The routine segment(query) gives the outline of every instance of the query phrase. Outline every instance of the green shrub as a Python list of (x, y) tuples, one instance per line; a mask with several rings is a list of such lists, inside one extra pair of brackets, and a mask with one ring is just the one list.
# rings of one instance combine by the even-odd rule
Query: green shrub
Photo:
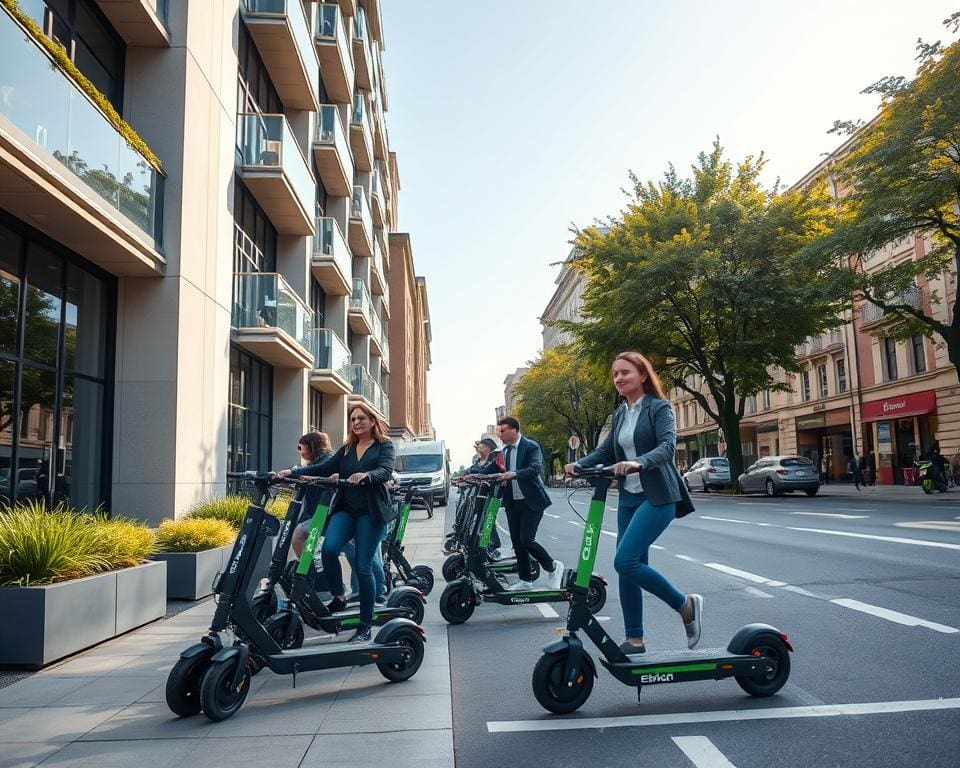
[(265, 507), (265, 511), (279, 519), (283, 519), (287, 513), (289, 505), (292, 501), (292, 493), (285, 490), (279, 492), (276, 496), (268, 501)]
[(224, 497), (202, 501), (193, 505), (188, 512), (187, 517), (198, 519), (215, 519), (227, 521), (237, 530), (242, 527), (250, 501), (248, 497), (240, 495), (229, 495)]
[(231, 543), (235, 538), (237, 531), (228, 521), (214, 518), (186, 518), (179, 520), (164, 520), (160, 525), (155, 538), (160, 552), (196, 552), (221, 547)]
[(140, 521), (122, 517), (110, 519), (99, 516), (94, 518), (101, 547), (111, 564), (110, 570), (136, 566), (148, 559), (156, 550), (156, 544), (153, 533), (146, 524)]

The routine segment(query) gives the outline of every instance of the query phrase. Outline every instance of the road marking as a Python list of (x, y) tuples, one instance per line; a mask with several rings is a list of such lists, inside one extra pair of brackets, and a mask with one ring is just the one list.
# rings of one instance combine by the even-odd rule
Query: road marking
[(895, 611), (875, 606), (851, 599), (839, 598), (829, 602), (885, 619), (889, 621), (907, 626), (916, 626), (925, 627), (946, 634), (960, 633), (960, 629), (928, 621)]
[(773, 580), (745, 571), (716, 563), (704, 563), (706, 567), (759, 584), (763, 584), (772, 587), (779, 587), (786, 586), (785, 582)]
[(666, 549), (662, 546), (653, 544), (649, 546), (653, 549), (659, 550), (663, 550)]
[(783, 587), (784, 590), (815, 599), (826, 600), (831, 599), (825, 595), (821, 595), (807, 590), (801, 587), (794, 586), (788, 584)]
[(872, 508), (835, 508), (841, 512), (875, 512), (879, 510)]
[(609, 531), (602, 529), (601, 529), (601, 533), (612, 537), (616, 537), (618, 535), (614, 532)]
[(717, 748), (706, 736), (687, 736), (685, 737), (672, 737), (672, 741), (679, 747), (696, 768), (737, 768)]
[(960, 550), (960, 544), (955, 544), (906, 538), (854, 533), (850, 532), (796, 527), (788, 527), (789, 530), (820, 533), (824, 534), (859, 538), (897, 543), (916, 545), (956, 550)]
[(549, 604), (539, 603), (535, 605), (544, 618), (558, 618), (559, 614)]
[(597, 621), (602, 622), (610, 621), (612, 617), (608, 616), (596, 616), (594, 617)]
[(921, 529), (942, 530), (960, 532), (960, 522), (952, 521), (920, 521), (916, 522), (903, 522), (895, 523), (896, 527), (914, 528)]
[(509, 538), (510, 538), (509, 530), (498, 523), (497, 522), (496, 526), (499, 530)]
[(869, 517), (868, 515), (857, 515), (834, 513), (810, 512), (789, 512), (793, 515), (799, 515), (816, 516), (840, 519), (865, 519)]
[(728, 522), (743, 524), (754, 524), (750, 521), (745, 521), (737, 519), (723, 518), (701, 515), (699, 519)]
[(816, 705), (737, 710), (702, 711), (679, 713), (606, 717), (602, 718), (572, 718), (552, 717), (548, 719), (501, 721), (487, 721), (488, 733), (506, 733), (626, 727), (641, 727), (713, 722), (738, 722), (758, 720), (853, 716), (923, 711), (954, 710), (960, 709), (960, 698), (942, 698), (938, 699)]
[(775, 596), (771, 594), (762, 591), (754, 587), (749, 586), (744, 589), (747, 593), (758, 597), (767, 598), (774, 598)]
[(675, 554), (674, 556), (680, 559), (691, 562), (698, 562), (695, 558), (688, 556), (684, 554)]
[(556, 519), (560, 519), (560, 516), (555, 514), (549, 513), (544, 512), (544, 514), (552, 518)]
[(780, 526), (775, 526), (771, 523), (759, 522), (755, 524), (762, 527), (778, 527)]
[(568, 520), (567, 522), (576, 526), (583, 527), (584, 525), (585, 524), (579, 521)]

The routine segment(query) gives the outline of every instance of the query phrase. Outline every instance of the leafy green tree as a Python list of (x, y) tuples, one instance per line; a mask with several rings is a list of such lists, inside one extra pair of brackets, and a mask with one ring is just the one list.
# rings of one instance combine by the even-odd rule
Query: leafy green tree
[[(885, 77), (864, 91), (884, 95), (879, 115), (867, 126), (851, 122), (836, 122), (833, 131), (839, 133), (856, 133), (851, 150), (827, 171), (846, 193), (838, 202), (842, 219), (832, 234), (813, 245), (811, 251), (833, 257), (838, 266), (839, 284), (851, 294), (864, 297), (884, 310), (882, 334), (899, 340), (918, 334), (943, 339), (951, 361), (960, 373), (960, 292), (954, 297), (950, 322), (935, 318), (931, 309), (946, 299), (931, 290), (929, 307), (920, 302), (916, 283), (937, 279), (946, 271), (957, 273), (960, 268), (960, 40), (943, 49), (940, 43), (918, 43), (918, 70), (912, 82), (902, 77)], [(868, 257), (872, 251), (908, 236), (931, 237), (934, 247), (918, 258), (868, 272)], [(944, 22), (956, 32), (960, 17), (959, 12)]]
[(520, 420), (523, 432), (541, 445), (548, 468), (552, 470), (551, 456), (565, 458), (567, 439), (574, 434), (581, 440), (581, 451), (591, 451), (598, 445), (600, 433), (614, 403), (614, 392), (608, 370), (591, 362), (570, 345), (562, 345), (544, 351), (537, 359), (529, 363), (529, 369), (515, 386), (515, 394), (519, 399), (515, 415)]
[(642, 183), (633, 176), (633, 195), (620, 220), (611, 221), (608, 233), (592, 227), (580, 232), (575, 241), (582, 253), (572, 262), (587, 278), (583, 308), (584, 322), (560, 324), (574, 331), (587, 351), (606, 363), (624, 349), (637, 349), (653, 359), (665, 386), (688, 392), (723, 429), (734, 478), (742, 471), (743, 461), (739, 427), (747, 397), (766, 389), (784, 390), (790, 387), (772, 377), (773, 370), (799, 371), (794, 346), (836, 324), (840, 303), (832, 298), (822, 279), (823, 270), (810, 259), (798, 255), (804, 245), (829, 231), (833, 212), (823, 184), (801, 191), (766, 190), (757, 179), (766, 161), (749, 157), (735, 168), (716, 141), (711, 152), (699, 154), (690, 179), (681, 178), (672, 165), (660, 182)]

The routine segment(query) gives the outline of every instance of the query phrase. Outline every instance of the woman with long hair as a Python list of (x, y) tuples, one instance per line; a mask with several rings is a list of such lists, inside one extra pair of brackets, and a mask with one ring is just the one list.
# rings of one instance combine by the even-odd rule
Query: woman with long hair
[(375, 552), (384, 536), (387, 518), (391, 517), (390, 498), (385, 484), (391, 480), (395, 458), (395, 449), (381, 420), (373, 410), (364, 404), (352, 404), (349, 413), (350, 426), (347, 440), (339, 450), (315, 464), (279, 473), (282, 477), (293, 474), (326, 477), (336, 474), (351, 484), (337, 494), (327, 526), (321, 553), (324, 570), (333, 599), (327, 606), (332, 613), (346, 610), (347, 604), (339, 555), (349, 540), (354, 539), (356, 550), (354, 563), (359, 582), (360, 624), (350, 642), (365, 642), (370, 640), (376, 590), (373, 566)]
[(613, 384), (624, 401), (614, 413), (611, 432), (597, 449), (574, 464), (566, 464), (565, 471), (572, 475), (581, 467), (612, 464), (616, 475), (621, 476), (618, 509), (618, 536), (614, 565), (619, 577), (619, 592), (627, 640), (619, 646), (627, 655), (645, 652), (643, 624), (643, 590), (647, 591), (662, 600), (681, 615), (689, 649), (694, 648), (700, 640), (703, 599), (700, 595), (682, 593), (659, 572), (649, 566), (649, 549), (675, 517), (677, 504), (682, 498), (678, 475), (673, 466), (676, 443), (676, 429), (673, 409), (665, 396), (658, 377), (649, 360), (638, 352), (629, 351), (618, 354), (612, 364)]

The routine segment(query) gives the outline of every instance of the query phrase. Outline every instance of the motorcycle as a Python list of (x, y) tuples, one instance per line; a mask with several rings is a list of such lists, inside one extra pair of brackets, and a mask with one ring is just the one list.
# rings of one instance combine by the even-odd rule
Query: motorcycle
[(925, 494), (931, 494), (935, 490), (942, 493), (947, 491), (948, 488), (946, 480), (943, 475), (933, 462), (929, 460), (922, 460), (918, 466), (918, 475), (920, 480), (920, 484)]

